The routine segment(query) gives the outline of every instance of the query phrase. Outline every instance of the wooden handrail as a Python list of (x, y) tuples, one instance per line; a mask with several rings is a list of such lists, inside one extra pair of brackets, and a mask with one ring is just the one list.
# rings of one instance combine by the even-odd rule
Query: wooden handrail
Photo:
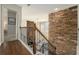
[(45, 39), (50, 45), (56, 49), (55, 46), (53, 46), (50, 42), (44, 35), (37, 27), (36, 29)]
[(19, 27), (22, 28), (27, 28), (25, 27)]
[[(51, 44), (51, 48), (52, 46), (55, 50), (56, 48), (56, 47), (50, 43), (50, 42), (44, 35), (36, 26), (35, 30), (37, 30), (43, 37), (49, 44), (50, 46)], [(34, 29), (32, 27), (19, 27), (22, 28), (31, 28)]]
[[(45, 39), (51, 46), (55, 48), (55, 46), (53, 46), (50, 42), (44, 35), (36, 26), (36, 29)], [(19, 27), (22, 28), (33, 28), (31, 27)]]

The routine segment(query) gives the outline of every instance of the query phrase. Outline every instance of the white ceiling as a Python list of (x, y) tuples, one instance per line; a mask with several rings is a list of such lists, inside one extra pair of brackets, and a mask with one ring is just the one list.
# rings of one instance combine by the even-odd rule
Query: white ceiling
[(27, 6), (27, 4), (17, 4), (20, 6), (26, 8), (31, 8), (33, 12), (34, 11), (41, 12), (42, 14), (42, 12), (46, 13), (52, 11), (53, 12), (55, 8), (64, 9), (75, 5), (73, 4), (30, 4), (30, 6)]
[[(70, 4), (32, 4), (29, 6), (26, 5), (28, 4), (20, 4), (18, 5), (22, 7), (22, 19), (27, 19), (34, 20), (39, 19), (40, 20), (45, 19), (43, 20), (48, 20), (48, 17), (49, 13), (57, 12), (58, 11), (63, 9), (68, 8), (75, 5)], [(55, 8), (58, 8), (58, 10), (55, 10)]]

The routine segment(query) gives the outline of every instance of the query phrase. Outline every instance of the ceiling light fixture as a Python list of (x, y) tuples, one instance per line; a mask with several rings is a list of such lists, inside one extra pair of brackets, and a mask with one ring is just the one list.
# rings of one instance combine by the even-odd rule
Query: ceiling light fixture
[(57, 8), (53, 9), (56, 11), (59, 9)]
[(32, 4), (27, 4), (27, 6), (30, 6)]

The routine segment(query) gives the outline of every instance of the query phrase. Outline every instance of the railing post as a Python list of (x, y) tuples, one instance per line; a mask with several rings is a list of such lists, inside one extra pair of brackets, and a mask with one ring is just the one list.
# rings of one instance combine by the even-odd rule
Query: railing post
[[(33, 53), (36, 54), (36, 38), (34, 34), (33, 39)], [(32, 34), (36, 33), (35, 32), (35, 30), (33, 28), (32, 31), (33, 29)]]
[(33, 42), (33, 53), (36, 54), (36, 44), (37, 43)]

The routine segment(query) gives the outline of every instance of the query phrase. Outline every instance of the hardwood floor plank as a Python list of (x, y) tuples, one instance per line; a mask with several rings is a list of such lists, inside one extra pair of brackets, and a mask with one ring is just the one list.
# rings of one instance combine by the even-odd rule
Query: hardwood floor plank
[(31, 55), (31, 54), (21, 43), (17, 40), (13, 41), (9, 41), (4, 43), (0, 46), (0, 55)]

